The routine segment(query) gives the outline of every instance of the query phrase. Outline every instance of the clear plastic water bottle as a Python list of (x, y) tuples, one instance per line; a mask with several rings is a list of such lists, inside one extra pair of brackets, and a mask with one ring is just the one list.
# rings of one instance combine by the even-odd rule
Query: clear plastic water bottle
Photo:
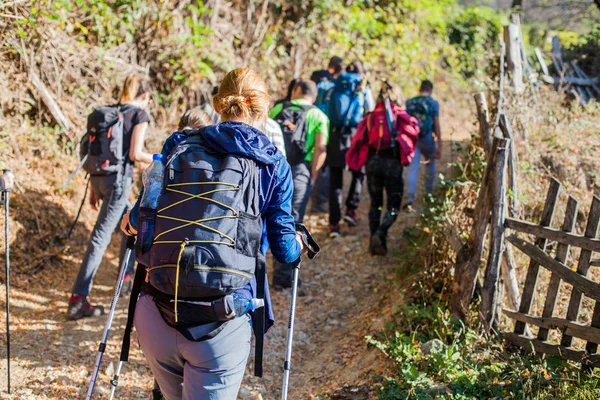
[(264, 306), (264, 300), (255, 298), (249, 299), (235, 294), (231, 297), (233, 297), (233, 304), (236, 318), (242, 316), (253, 310), (260, 308)]
[(143, 207), (155, 210), (158, 208), (158, 201), (162, 190), (164, 175), (163, 154), (154, 154), (152, 163), (147, 168), (144, 172), (142, 178), (144, 187), (144, 191), (140, 206)]

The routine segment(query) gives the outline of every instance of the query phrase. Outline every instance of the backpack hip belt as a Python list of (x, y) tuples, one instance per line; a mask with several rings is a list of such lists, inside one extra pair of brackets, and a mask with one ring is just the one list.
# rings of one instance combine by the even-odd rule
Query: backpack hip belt
[[(175, 296), (164, 293), (155, 288), (149, 283), (144, 283), (142, 287), (142, 291), (152, 296), (163, 319), (170, 326), (176, 328), (189, 328), (213, 322), (222, 322), (231, 320), (236, 317), (232, 306), (229, 302), (229, 296), (224, 296), (217, 299), (183, 298), (179, 298), (175, 301)], [(179, 318), (181, 321), (174, 322), (174, 316), (173, 303), (176, 301), (179, 305)]]

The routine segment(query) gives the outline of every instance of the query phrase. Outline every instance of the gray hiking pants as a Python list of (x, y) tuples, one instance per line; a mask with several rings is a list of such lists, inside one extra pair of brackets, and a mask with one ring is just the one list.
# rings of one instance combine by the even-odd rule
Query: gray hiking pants
[[(89, 243), (73, 289), (73, 293), (86, 296), (90, 293), (94, 277), (101, 263), (107, 248), (111, 241), (113, 233), (118, 226), (126, 210), (133, 207), (128, 198), (134, 180), (130, 177), (123, 177), (115, 174), (107, 176), (93, 176), (90, 181), (92, 188), (102, 202), (96, 223), (93, 229)], [(126, 250), (127, 237), (122, 235), (119, 265), (121, 267)], [(135, 260), (132, 254), (128, 266), (128, 273), (133, 273)]]
[[(181, 333), (164, 322), (151, 296), (143, 293), (138, 300), (135, 316), (135, 326), (141, 348), (165, 399), (170, 400), (235, 400), (242, 381), (250, 350), (251, 326), (248, 316), (237, 318), (227, 323), (223, 330), (211, 339), (198, 342), (188, 340)], [(214, 323), (190, 329), (192, 336), (200, 338), (215, 328)]]

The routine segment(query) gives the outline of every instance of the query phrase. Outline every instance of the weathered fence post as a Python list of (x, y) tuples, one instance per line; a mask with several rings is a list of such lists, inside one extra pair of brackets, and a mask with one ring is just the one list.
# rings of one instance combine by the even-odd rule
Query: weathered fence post
[(482, 292), (482, 299), (480, 307), (484, 325), (489, 332), (495, 320), (498, 297), (498, 286), (500, 266), (504, 242), (504, 227), (506, 192), (506, 168), (510, 142), (508, 139), (499, 139), (493, 157), (490, 192), (491, 196), (491, 210), (492, 214), (490, 234), (490, 243), (489, 254)]
[(510, 193), (509, 209), (511, 217), (516, 218), (519, 212), (517, 178), (517, 153), (515, 148), (514, 137), (506, 116), (507, 115), (501, 114), (499, 121), (499, 126), (505, 138), (509, 140), (508, 169), (508, 186)]
[[(518, 214), (518, 196), (516, 172), (516, 157), (517, 155), (512, 133), (509, 124), (505, 115), (501, 114), (499, 118), (499, 127), (503, 133), (505, 138), (510, 140), (510, 152), (508, 158), (508, 186), (511, 193), (506, 203), (507, 207), (507, 214), (512, 218), (517, 218)], [(520, 301), (519, 290), (516, 275), (516, 263), (513, 250), (511, 246), (507, 246), (504, 250), (502, 258), (501, 271), (504, 278), (504, 282), (510, 307), (515, 310), (518, 308)]]
[[(553, 315), (559, 291), (560, 291), (561, 279), (557, 274), (553, 273), (552, 272), (544, 306), (542, 313), (542, 317), (551, 318)], [(562, 227), (562, 231), (569, 233), (573, 231), (575, 225), (578, 207), (578, 201), (573, 197), (569, 195), (565, 216)], [(558, 245), (556, 253), (556, 260), (564, 264), (567, 259), (569, 252), (569, 245), (558, 241)], [(545, 341), (548, 339), (549, 329), (542, 327), (540, 327), (537, 338), (540, 340)]]
[[(489, 222), (491, 207), (489, 192), (489, 183), (491, 175), (492, 166), (493, 162), (488, 162), (483, 178), (475, 208), (474, 216), (469, 238), (457, 254), (455, 265), (455, 272), (452, 287), (452, 294), (449, 306), (452, 314), (464, 320), (472, 298), (478, 273), (481, 263), (485, 239)], [(495, 150), (499, 139), (493, 139), (491, 155), (495, 154)]]
[(523, 76), (520, 29), (517, 24), (511, 23), (505, 29), (504, 35), (507, 46), (507, 52), (506, 50), (508, 70), (511, 72), (511, 81), (516, 93), (522, 93), (524, 89)]
[(475, 93), (474, 98), (476, 103), (478, 119), (479, 123), (479, 133), (482, 141), (482, 145), (488, 157), (490, 153), (492, 144), (492, 134), (490, 126), (490, 119), (486, 96), (483, 92), (480, 92), (476, 94)]
[[(524, 314), (528, 314), (530, 310), (537, 281), (539, 272), (539, 265), (536, 261), (532, 259), (529, 266), (526, 277), (520, 303), (519, 312)], [(540, 226), (548, 227), (551, 224), (556, 206), (561, 185), (556, 179), (552, 179), (545, 202), (540, 223)], [(521, 321), (516, 321), (514, 333), (521, 335), (526, 331), (526, 324)], [(538, 248), (545, 250), (547, 239), (540, 237), (535, 243)]]
[[(584, 236), (588, 238), (596, 238), (600, 220), (600, 198), (594, 196), (592, 203), (585, 231)], [(578, 319), (583, 297), (583, 292), (574, 287), (571, 293), (571, 297), (569, 302), (566, 319), (570, 321), (575, 321)], [(580, 255), (578, 263), (577, 271), (580, 275), (587, 276), (590, 266), (592, 251), (586, 249), (582, 249)], [(562, 338), (561, 343), (562, 346), (569, 347), (572, 345), (572, 336), (564, 334)], [(592, 319), (592, 323), (598, 323), (597, 316), (598, 310), (598, 301), (596, 305)], [(596, 317), (596, 321), (594, 321), (594, 317)]]

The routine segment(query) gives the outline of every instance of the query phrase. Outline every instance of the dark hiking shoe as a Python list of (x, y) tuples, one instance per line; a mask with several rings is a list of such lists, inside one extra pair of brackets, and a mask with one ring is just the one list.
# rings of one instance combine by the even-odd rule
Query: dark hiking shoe
[(329, 237), (333, 239), (338, 238), (342, 236), (341, 234), (339, 225), (330, 225), (330, 232)]
[(133, 286), (133, 278), (132, 274), (126, 273), (124, 277), (123, 283), (120, 294), (121, 297), (129, 297), (131, 294)]
[(69, 301), (68, 309), (67, 314), (68, 319), (73, 320), (77, 320), (88, 317), (96, 317), (104, 315), (104, 306), (93, 306), (87, 301), (87, 297), (80, 295), (72, 295)]
[(345, 215), (344, 217), (344, 221), (349, 224), (349, 225), (354, 227), (358, 225), (359, 224), (358, 222), (356, 210), (349, 210), (351, 209), (347, 210)]
[(387, 253), (387, 248), (385, 239), (379, 235), (375, 234), (373, 235), (372, 235), (370, 240), (369, 251), (371, 255), (381, 256), (385, 256)]
[(152, 400), (164, 400), (164, 398), (160, 389), (153, 389), (152, 392)]

